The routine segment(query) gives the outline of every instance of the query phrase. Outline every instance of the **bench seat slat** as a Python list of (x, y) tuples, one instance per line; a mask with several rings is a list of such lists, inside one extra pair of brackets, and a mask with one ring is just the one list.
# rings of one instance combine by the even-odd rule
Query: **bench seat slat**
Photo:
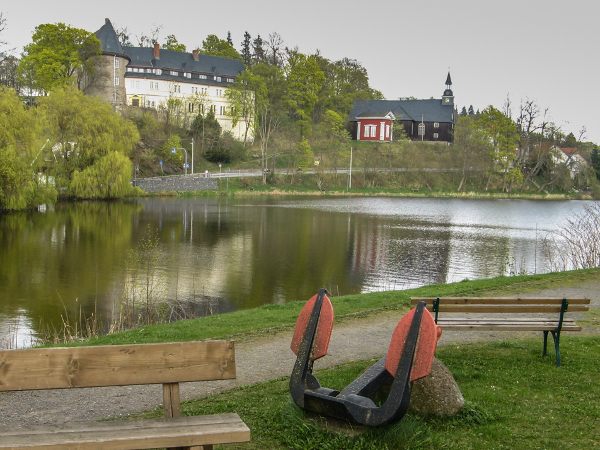
[[(522, 298), (500, 297), (440, 297), (440, 304), (494, 304), (498, 305), (535, 304), (547, 304), (561, 305), (562, 301), (562, 298)], [(590, 298), (568, 298), (569, 305), (590, 305)], [(435, 298), (429, 297), (413, 297), (410, 304), (415, 305), (420, 301), (424, 301), (429, 304), (431, 304)]]
[[(472, 305), (467, 305), (451, 304), (453, 305), (440, 304), (439, 308), (439, 312), (452, 313), (464, 312), (465, 313), (558, 313), (562, 310), (560, 306), (546, 305)], [(590, 309), (585, 305), (569, 305), (568, 312), (578, 311), (587, 311)], [(433, 311), (433, 306), (429, 303), (426, 308), (430, 311)]]
[(103, 450), (107, 448), (118, 450), (195, 446), (245, 442), (250, 441), (250, 431), (237, 414), (226, 414), (183, 417), (164, 419), (132, 420), (113, 422), (100, 422), (45, 426), (3, 431), (0, 435), (0, 450), (34, 448), (48, 450), (68, 449), (89, 450)]
[[(558, 322), (554, 321), (543, 322), (539, 321), (517, 321), (513, 322), (509, 321), (479, 320), (456, 320), (452, 321), (444, 320), (439, 320), (438, 323), (444, 330), (477, 329), (482, 330), (515, 331), (519, 330), (524, 331), (552, 331), (556, 330), (558, 326)], [(580, 331), (581, 327), (573, 323), (563, 323), (562, 331)]]

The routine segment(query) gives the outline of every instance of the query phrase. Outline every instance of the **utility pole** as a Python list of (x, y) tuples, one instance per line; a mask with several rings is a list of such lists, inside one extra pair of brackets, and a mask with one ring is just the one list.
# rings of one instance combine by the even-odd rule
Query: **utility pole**
[(352, 187), (352, 168), (353, 152), (353, 148), (351, 147), (350, 165), (349, 172), (349, 180), (348, 189), (349, 191)]

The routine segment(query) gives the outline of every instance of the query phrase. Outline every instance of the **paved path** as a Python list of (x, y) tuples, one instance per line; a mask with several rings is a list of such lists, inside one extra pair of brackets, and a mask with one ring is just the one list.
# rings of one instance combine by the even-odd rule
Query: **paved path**
[[(157, 407), (162, 401), (162, 388), (156, 385), (142, 386), (4, 393), (0, 395), (0, 426), (24, 426), (30, 424), (59, 423), (96, 420), (149, 410)], [(255, 338), (236, 344), (237, 380), (182, 384), (182, 398), (187, 399), (200, 397), (239, 386), (257, 383), (290, 375), (296, 356), (289, 349), (292, 331)], [(315, 368), (332, 366), (351, 361), (379, 357), (386, 353), (394, 329), (401, 316), (398, 312), (387, 312), (373, 316), (346, 320), (334, 326), (327, 356), (316, 362)], [(574, 287), (550, 289), (522, 296), (587, 297), (592, 298), (592, 309), (600, 309), (600, 279)], [(493, 339), (507, 339), (507, 334), (502, 332), (476, 331), (465, 333), (445, 331), (438, 345), (443, 345)], [(531, 332), (520, 334), (524, 337), (538, 334)], [(597, 330), (584, 330), (596, 334)]]

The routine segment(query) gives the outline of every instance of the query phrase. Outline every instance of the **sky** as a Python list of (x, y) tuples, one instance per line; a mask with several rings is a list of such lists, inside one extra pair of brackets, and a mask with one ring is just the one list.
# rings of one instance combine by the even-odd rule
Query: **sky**
[(457, 109), (472, 105), (476, 111), (491, 105), (502, 110), (507, 98), (511, 101), (513, 118), (517, 117), (522, 100), (533, 100), (565, 134), (572, 132), (577, 138), (582, 128), (586, 128), (584, 140), (600, 143), (600, 61), (598, 49), (600, 31), (597, 26), (600, 13), (600, 0), (423, 0), (419, 2), (401, 0), (368, 2), (352, 0), (322, 0), (288, 1), (284, 0), (170, 1), (104, 0), (100, 2), (76, 1), (21, 0), (3, 3), (0, 8), (6, 20), (6, 29), (0, 37), (19, 53), (29, 41), (36, 26), (45, 23), (61, 23), (95, 32), (108, 17), (116, 28), (127, 28), (133, 43), (143, 34), (149, 35), (155, 26), (162, 26), (159, 39), (162, 44), (171, 33), (191, 51), (211, 33), (225, 40), (229, 31), (238, 52), (246, 30), (254, 38), (259, 34), (265, 41), (274, 31), (282, 37), (285, 45), (308, 54), (318, 51), (327, 59), (334, 61), (345, 57), (359, 61), (368, 71), (371, 87), (382, 92), (387, 100), (402, 97), (441, 98), (449, 70)]

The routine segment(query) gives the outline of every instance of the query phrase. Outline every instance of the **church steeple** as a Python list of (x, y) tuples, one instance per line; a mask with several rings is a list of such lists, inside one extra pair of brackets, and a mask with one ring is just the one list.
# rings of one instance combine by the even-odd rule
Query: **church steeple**
[(452, 83), (450, 73), (449, 71), (447, 76), (446, 83), (446, 89), (444, 92), (442, 99), (442, 104), (445, 105), (449, 105), (453, 106), (454, 104), (454, 97), (453, 92), (451, 89)]

